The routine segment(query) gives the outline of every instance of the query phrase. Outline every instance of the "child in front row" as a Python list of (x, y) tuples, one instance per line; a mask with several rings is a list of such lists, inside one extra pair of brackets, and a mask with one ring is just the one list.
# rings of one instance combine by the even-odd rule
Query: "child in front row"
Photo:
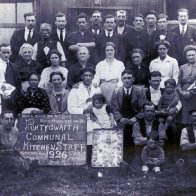
[(141, 156), (142, 164), (142, 170), (146, 175), (150, 169), (156, 173), (160, 173), (160, 167), (164, 164), (165, 158), (165, 157), (163, 149), (159, 144), (159, 136), (157, 132), (158, 131), (151, 131), (148, 137), (147, 145), (143, 148)]
[(114, 116), (110, 107), (106, 104), (106, 100), (104, 96), (101, 94), (95, 94), (92, 98), (92, 120), (97, 122), (96, 123), (101, 127), (99, 128), (112, 128), (116, 125), (115, 123)]

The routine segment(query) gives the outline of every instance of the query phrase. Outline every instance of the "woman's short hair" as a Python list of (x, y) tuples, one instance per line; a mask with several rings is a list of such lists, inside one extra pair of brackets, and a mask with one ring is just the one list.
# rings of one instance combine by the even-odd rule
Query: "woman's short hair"
[(107, 42), (105, 46), (105, 50), (107, 46), (110, 46), (114, 48), (115, 51), (116, 49), (116, 47), (114, 43), (112, 42)]
[(140, 53), (142, 57), (144, 57), (144, 53), (142, 49), (137, 48), (133, 49), (130, 53), (130, 55), (131, 57), (133, 53)]
[(63, 82), (65, 79), (65, 78), (62, 73), (63, 72), (57, 71), (56, 72), (52, 72), (49, 77), (49, 82), (53, 83), (52, 82), (52, 77), (55, 75), (59, 75), (61, 78)]
[(58, 55), (58, 56), (61, 61), (61, 57), (62, 55), (57, 49), (54, 49), (50, 50), (47, 56), (48, 56), (48, 60), (50, 60), (51, 55), (54, 54)]
[(196, 52), (196, 46), (194, 45), (189, 45), (185, 46), (185, 47), (183, 51), (185, 57), (187, 53), (187, 52), (192, 50)]
[(26, 48), (30, 49), (32, 51), (32, 55), (34, 53), (34, 49), (33, 46), (28, 43), (25, 43), (20, 47), (19, 54), (20, 55), (22, 56), (23, 54), (23, 50)]

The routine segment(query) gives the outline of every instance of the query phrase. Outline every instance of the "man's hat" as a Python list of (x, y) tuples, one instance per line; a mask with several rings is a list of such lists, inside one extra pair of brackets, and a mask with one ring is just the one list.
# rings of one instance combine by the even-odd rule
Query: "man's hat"
[(81, 75), (86, 72), (91, 72), (94, 76), (96, 72), (94, 68), (90, 67), (84, 67), (86, 68), (81, 69), (80, 74)]

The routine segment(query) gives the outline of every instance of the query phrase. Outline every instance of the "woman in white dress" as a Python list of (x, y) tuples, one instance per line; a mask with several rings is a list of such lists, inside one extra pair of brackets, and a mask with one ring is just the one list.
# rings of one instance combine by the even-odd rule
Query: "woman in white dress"
[(114, 58), (115, 52), (115, 46), (113, 42), (107, 42), (105, 47), (106, 59), (103, 59), (105, 60), (99, 62), (96, 66), (96, 73), (93, 82), (94, 86), (99, 86), (101, 89), (103, 95), (105, 96), (107, 104), (110, 104), (111, 102), (112, 95), (114, 91), (115, 88), (122, 85), (121, 78), (121, 74), (122, 72), (125, 68), (123, 62), (120, 61)]

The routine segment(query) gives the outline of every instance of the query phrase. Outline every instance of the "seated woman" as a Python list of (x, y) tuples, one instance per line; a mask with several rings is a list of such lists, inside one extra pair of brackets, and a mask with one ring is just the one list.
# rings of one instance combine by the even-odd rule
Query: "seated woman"
[(110, 104), (111, 102), (112, 95), (115, 88), (122, 85), (121, 78), (121, 74), (125, 68), (123, 62), (119, 61), (120, 60), (115, 59), (114, 54), (115, 56), (115, 46), (113, 42), (107, 42), (105, 47), (106, 59), (102, 61), (99, 62), (96, 66), (96, 73), (94, 77), (93, 83), (95, 86), (99, 86), (101, 89), (102, 94), (105, 96), (107, 104)]
[[(29, 85), (28, 81), (28, 77), (30, 73), (34, 72), (40, 74), (41, 74), (42, 68), (41, 64), (31, 59), (34, 52), (33, 46), (27, 43), (24, 43), (21, 47), (19, 53), (20, 57), (21, 56), (16, 63), (15, 66), (9, 67), (8, 68), (7, 72), (8, 72), (12, 73), (12, 77), (14, 78), (10, 79), (13, 81), (13, 85), (18, 89), (24, 88), (22, 89), (25, 90), (26, 90)], [(9, 70), (12, 68), (14, 70)]]
[(54, 49), (53, 49), (49, 52), (48, 57), (48, 59), (50, 63), (50, 67), (44, 68), (41, 74), (41, 79), (39, 85), (39, 87), (45, 89), (46, 91), (50, 91), (53, 88), (50, 82), (49, 83), (50, 78), (50, 74), (55, 71), (60, 71), (63, 75), (65, 79), (62, 84), (65, 89), (67, 85), (67, 80), (68, 70), (60, 65), (61, 58), (61, 54), (58, 50)]
[(29, 86), (27, 89), (27, 91), (21, 90), (17, 95), (15, 105), (16, 110), (17, 114), (20, 113), (30, 114), (34, 115), (40, 113), (49, 113), (51, 109), (50, 108), (49, 99), (45, 90), (40, 88), (38, 88), (38, 83), (39, 85), (40, 78), (39, 74), (35, 73), (31, 73), (29, 76)]
[(64, 75), (60, 72), (52, 72), (50, 75), (50, 82), (52, 83), (53, 87), (53, 89), (52, 90), (48, 92), (49, 102), (50, 100), (50, 105), (52, 113), (67, 113), (67, 98), (69, 93), (70, 92), (62, 87), (62, 82), (66, 79), (62, 76)]

